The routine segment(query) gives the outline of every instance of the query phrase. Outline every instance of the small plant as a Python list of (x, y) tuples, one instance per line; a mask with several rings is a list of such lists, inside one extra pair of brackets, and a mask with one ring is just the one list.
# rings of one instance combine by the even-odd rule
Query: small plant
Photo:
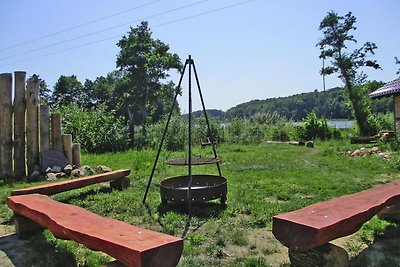
[(246, 246), (248, 244), (248, 240), (247, 238), (242, 231), (238, 231), (233, 234), (232, 239), (235, 245), (242, 246)]
[(187, 241), (193, 246), (198, 246), (202, 245), (207, 238), (204, 236), (200, 234), (190, 233), (186, 238)]

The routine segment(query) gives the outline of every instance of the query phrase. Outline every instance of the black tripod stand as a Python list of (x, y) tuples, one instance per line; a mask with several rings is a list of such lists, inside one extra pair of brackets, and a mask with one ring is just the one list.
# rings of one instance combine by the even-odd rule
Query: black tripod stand
[[(157, 164), (160, 154), (166, 135), (168, 128), (172, 115), (174, 109), (185, 72), (187, 67), (189, 68), (189, 86), (188, 84), (189, 91), (188, 104), (189, 108), (188, 121), (188, 157), (187, 161), (189, 182), (188, 184), (187, 191), (188, 209), (190, 213), (191, 209), (191, 200), (192, 172), (192, 89), (191, 85), (192, 73), (192, 67), (194, 73), (201, 102), (204, 116), (206, 121), (207, 126), (208, 136), (212, 135), (211, 134), (211, 129), (204, 102), (196, 69), (194, 62), (190, 55), (186, 60), (179, 80), (173, 102), (171, 107), (167, 121), (162, 137), (155, 160), (150, 176), (143, 200), (143, 203), (145, 203), (146, 199)], [(216, 152), (214, 140), (211, 140), (212, 149), (215, 158), (217, 158), (217, 152)], [(216, 162), (217, 168), (220, 177), (221, 173), (219, 162)]]

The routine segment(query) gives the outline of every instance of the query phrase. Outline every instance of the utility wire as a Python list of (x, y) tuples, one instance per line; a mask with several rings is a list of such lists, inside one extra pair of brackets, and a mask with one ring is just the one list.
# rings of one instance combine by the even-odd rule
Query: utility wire
[(30, 50), (20, 53), (1, 58), (0, 57), (0, 61), (3, 60), (17, 57), (23, 55), (42, 50), (59, 45), (80, 39), (104, 32), (112, 30), (140, 21), (147, 20), (152, 18), (170, 13), (196, 5), (197, 5), (210, 0), (202, 0), (193, 3), (176, 8), (172, 9), (152, 15), (150, 16), (125, 23), (114, 26), (101, 30), (78, 36), (74, 38), (63, 41), (58, 42), (42, 47)]
[[(83, 47), (88, 46), (102, 42), (120, 37), (122, 35), (115, 35), (110, 37), (90, 42), (72, 47), (64, 49), (59, 50), (52, 52), (40, 55), (26, 59), (24, 59), (5, 64), (0, 65), (2, 66), (6, 66), (22, 62), (29, 61), (35, 59), (44, 57), (75, 49)], [(255, 1), (256, 0), (247, 0), (230, 5), (214, 9), (208, 11), (202, 12), (192, 15), (178, 19), (159, 24), (152, 27), (153, 28), (155, 28), (163, 26), (182, 21), (197, 17), (224, 10)]]
[(19, 47), (30, 43), (48, 38), (57, 35), (77, 29), (97, 22), (105, 20), (109, 18), (117, 16), (134, 10), (140, 9), (144, 7), (149, 6), (158, 2), (161, 2), (161, 0), (156, 0), (158, 1), (154, 1), (138, 6), (128, 9), (103, 17), (97, 19), (81, 24), (59, 31), (48, 34), (37, 38), (33, 39), (4, 48), (0, 48), (0, 51), (8, 50), (12, 48)]

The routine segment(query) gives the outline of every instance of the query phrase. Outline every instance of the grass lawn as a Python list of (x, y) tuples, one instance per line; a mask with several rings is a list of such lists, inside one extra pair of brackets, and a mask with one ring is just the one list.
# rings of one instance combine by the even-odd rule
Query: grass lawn
[[(163, 163), (164, 159), (185, 156), (183, 152), (162, 152), (145, 205), (141, 204), (156, 153), (154, 150), (132, 151), (94, 155), (86, 154), (82, 156), (83, 164), (93, 166), (101, 164), (109, 166), (114, 169), (128, 168), (132, 170), (130, 177), (131, 186), (123, 191), (111, 191), (107, 184), (93, 186), (52, 196), (55, 200), (80, 206), (100, 215), (113, 218), (146, 228), (185, 238), (184, 252), (178, 266), (289, 266), (285, 247), (275, 240), (271, 232), (272, 216), (284, 212), (301, 208), (310, 204), (341, 195), (353, 193), (400, 178), (400, 157), (394, 152), (388, 160), (378, 156), (351, 158), (342, 155), (346, 150), (360, 148), (360, 145), (349, 145), (347, 141), (332, 141), (328, 142), (317, 142), (314, 148), (301, 147), (283, 144), (263, 145), (222, 145), (217, 149), (223, 161), (221, 165), (222, 175), (228, 179), (228, 199), (226, 207), (221, 206), (218, 201), (193, 206), (191, 217), (185, 211), (185, 207), (170, 205), (161, 205), (158, 185), (161, 180), (178, 175), (185, 175), (188, 170), (184, 167), (168, 166)], [(36, 257), (30, 258), (29, 266), (97, 266), (110, 260), (108, 256), (98, 252), (93, 252), (74, 242), (58, 240), (46, 231), (28, 240), (42, 253)], [(362, 265), (369, 261), (364, 245), (371, 245), (378, 240), (400, 235), (396, 226), (374, 218), (368, 223), (354, 236), (345, 242), (344, 247), (350, 252), (352, 266)], [(5, 201), (11, 190), (28, 186), (27, 183), (9, 183), (3, 182), (0, 191), (1, 197), (0, 216), (3, 224), (12, 224), (12, 212), (5, 206)], [(216, 166), (193, 166), (193, 174), (217, 174)], [(399, 260), (389, 254), (380, 260), (386, 266), (394, 266), (400, 264)], [(400, 239), (397, 241), (389, 240), (394, 253), (400, 248)], [(196, 149), (194, 155), (206, 155), (206, 150)]]

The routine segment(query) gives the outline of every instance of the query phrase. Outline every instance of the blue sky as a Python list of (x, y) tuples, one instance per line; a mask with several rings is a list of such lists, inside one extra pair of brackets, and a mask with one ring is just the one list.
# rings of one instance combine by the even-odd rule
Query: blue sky
[[(24, 70), (28, 75), (37, 74), (52, 88), (60, 75), (76, 75), (82, 83), (87, 79), (93, 80), (114, 70), (116, 57), (119, 50), (116, 44), (121, 37), (143, 20), (147, 20), (155, 38), (170, 45), (170, 51), (179, 55), (183, 61), (191, 54), (195, 62), (207, 108), (226, 110), (243, 102), (258, 99), (286, 96), (316, 90), (322, 91), (322, 79), (318, 72), (322, 63), (319, 57), (319, 48), (314, 46), (322, 36), (318, 28), (320, 21), (331, 9), (342, 15), (351, 10), (357, 18), (357, 29), (354, 33), (359, 45), (367, 41), (375, 42), (378, 47), (375, 58), (384, 70), (366, 71), (371, 80), (389, 81), (395, 79), (398, 66), (394, 62), (394, 56), (400, 57), (400, 40), (398, 15), (400, 10), (400, 0), (373, 1), (369, 0), (297, 0), (283, 0), (279, 1), (259, 0), (248, 1), (242, 0), (144, 0), (136, 1), (120, 0), (116, 1), (104, 0), (67, 1), (53, 0), (30, 1), (26, 0), (0, 0), (0, 35), (0, 73)], [(326, 78), (326, 88), (342, 85), (336, 74)], [(188, 111), (185, 93), (179, 100), (183, 112)], [(200, 109), (201, 104), (194, 98), (194, 110)], [(171, 79), (177, 82), (179, 75), (172, 73)]]

